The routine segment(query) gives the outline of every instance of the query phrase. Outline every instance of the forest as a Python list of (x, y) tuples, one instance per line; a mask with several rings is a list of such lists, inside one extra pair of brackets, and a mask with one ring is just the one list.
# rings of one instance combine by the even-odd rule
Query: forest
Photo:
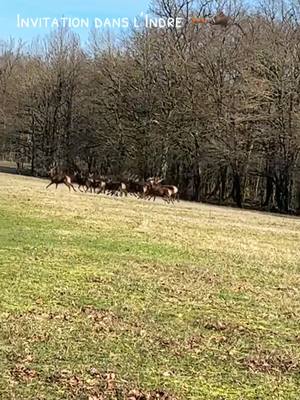
[[(248, 6), (241, 2), (220, 2), (201, 0), (154, 0), (150, 6), (151, 15), (166, 18), (184, 18), (185, 23), (180, 27), (129, 29), (114, 36), (111, 32), (91, 31), (88, 42), (83, 43), (75, 32), (62, 28), (52, 32), (46, 37), (24, 43), (15, 39), (0, 42), (0, 158), (28, 166), (30, 175), (45, 177), (53, 164), (65, 171), (81, 170), (105, 176), (119, 177), (142, 181), (151, 176), (159, 176), (168, 184), (177, 185), (182, 199), (297, 214), (300, 210), (300, 3), (289, 1), (262, 0), (259, 4)], [(209, 19), (221, 11), (228, 17), (225, 24), (197, 23), (197, 19)]]

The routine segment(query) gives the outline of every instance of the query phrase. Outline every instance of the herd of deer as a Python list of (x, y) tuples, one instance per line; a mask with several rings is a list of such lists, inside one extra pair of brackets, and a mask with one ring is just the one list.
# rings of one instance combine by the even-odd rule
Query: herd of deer
[(57, 168), (52, 168), (49, 172), (50, 182), (47, 186), (46, 189), (55, 183), (57, 189), (59, 184), (64, 184), (70, 189), (76, 190), (73, 184), (77, 183), (79, 191), (84, 192), (90, 191), (98, 194), (102, 193), (102, 194), (126, 196), (129, 194), (136, 197), (155, 201), (156, 197), (160, 197), (168, 203), (174, 203), (175, 200), (179, 201), (179, 192), (177, 187), (173, 185), (162, 185), (162, 179), (155, 177), (150, 178), (143, 182), (139, 182), (132, 180), (114, 181), (108, 178), (97, 177), (96, 175), (91, 173), (86, 175), (80, 172), (76, 172), (72, 175), (57, 170)]

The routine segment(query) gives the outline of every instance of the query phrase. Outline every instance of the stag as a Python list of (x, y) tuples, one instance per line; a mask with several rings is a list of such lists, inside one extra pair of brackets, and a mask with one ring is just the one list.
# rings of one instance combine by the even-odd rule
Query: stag
[(176, 186), (166, 185), (161, 185), (162, 179), (156, 178), (149, 178), (144, 186), (144, 198), (148, 198), (149, 201), (152, 197), (154, 202), (157, 196), (162, 197), (165, 201), (174, 203), (175, 198), (176, 199), (178, 200), (178, 189)]
[(170, 202), (171, 196), (171, 192), (169, 189), (165, 188), (158, 184), (154, 183), (146, 183), (144, 186), (144, 198), (148, 198), (149, 201), (152, 197), (154, 202), (155, 201), (157, 196), (158, 197), (162, 197), (165, 201)]
[(239, 28), (243, 35), (245, 35), (245, 33), (239, 23), (232, 21), (230, 17), (226, 15), (221, 11), (219, 13), (209, 20), (210, 24), (213, 25), (218, 25), (224, 27), (222, 28), (226, 28), (230, 26), (236, 26)]
[(70, 176), (62, 172), (57, 171), (57, 169), (55, 168), (51, 168), (49, 172), (49, 174), (51, 182), (47, 185), (46, 189), (48, 189), (51, 185), (56, 184), (56, 190), (59, 184), (63, 184), (67, 186), (69, 189), (70, 192), (71, 188), (76, 192), (76, 191), (72, 183)]

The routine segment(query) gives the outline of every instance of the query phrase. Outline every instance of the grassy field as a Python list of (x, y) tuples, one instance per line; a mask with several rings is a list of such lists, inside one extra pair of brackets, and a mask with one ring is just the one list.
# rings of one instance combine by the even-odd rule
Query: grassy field
[(122, 399), (139, 400), (154, 399), (291, 399), (300, 400), (300, 219), (187, 203), (172, 205), (132, 199), (121, 199), (68, 192), (67, 188), (45, 190), (46, 181), (0, 173), (0, 399), (85, 399), (89, 400)]

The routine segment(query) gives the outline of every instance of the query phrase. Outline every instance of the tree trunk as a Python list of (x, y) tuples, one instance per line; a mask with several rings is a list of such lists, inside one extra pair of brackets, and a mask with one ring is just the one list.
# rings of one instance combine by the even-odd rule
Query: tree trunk
[(241, 178), (239, 174), (238, 173), (234, 173), (233, 180), (233, 196), (234, 200), (239, 208), (242, 208), (242, 203), (243, 199), (241, 187)]

